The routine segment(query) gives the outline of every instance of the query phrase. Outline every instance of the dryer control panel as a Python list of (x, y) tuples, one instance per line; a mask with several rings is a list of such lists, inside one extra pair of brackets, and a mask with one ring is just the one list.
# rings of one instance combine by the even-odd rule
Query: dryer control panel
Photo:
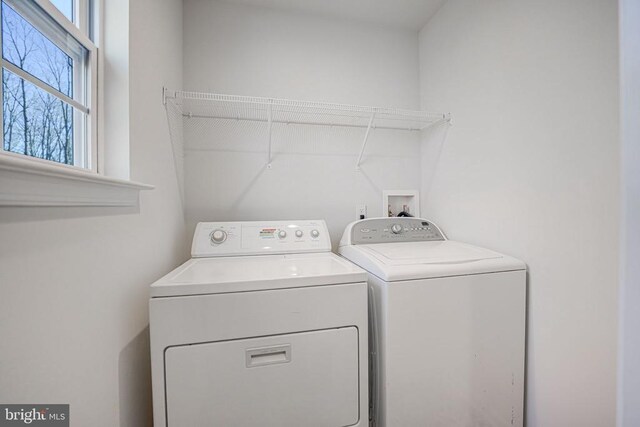
[(273, 254), (327, 252), (331, 250), (331, 243), (326, 223), (322, 220), (302, 220), (300, 221), (239, 222), (202, 222), (197, 225), (194, 235), (192, 246), (192, 257), (206, 257)]
[(339, 246), (350, 245), (380, 243), (427, 241), (439, 241), (446, 240), (444, 235), (437, 225), (425, 219), (410, 217), (391, 217), (387, 218), (375, 218), (360, 220), (348, 225)]

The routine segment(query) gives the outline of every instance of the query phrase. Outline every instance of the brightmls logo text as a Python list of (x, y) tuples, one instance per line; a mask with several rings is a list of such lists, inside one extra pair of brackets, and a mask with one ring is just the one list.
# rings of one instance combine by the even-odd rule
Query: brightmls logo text
[(0, 427), (19, 426), (31, 425), (41, 427), (69, 427), (69, 404), (43, 405), (38, 405), (28, 404), (24, 405), (14, 404), (9, 405), (0, 405)]
[(30, 424), (34, 421), (46, 421), (47, 410), (45, 409), (38, 411), (34, 408), (30, 410), (26, 411), (23, 408), (19, 411), (11, 411), (7, 408), (5, 408), (5, 420), (10, 421), (24, 421), (25, 424)]

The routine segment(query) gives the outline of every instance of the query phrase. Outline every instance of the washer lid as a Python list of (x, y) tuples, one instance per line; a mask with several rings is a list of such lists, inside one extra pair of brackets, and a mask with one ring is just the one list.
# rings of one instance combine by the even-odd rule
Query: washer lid
[(249, 256), (210, 258), (195, 258), (188, 261), (151, 285), (151, 297), (163, 297), (255, 291), (298, 287), (353, 283), (366, 281), (366, 273), (355, 265), (331, 253)]
[(357, 264), (385, 281), (397, 281), (474, 274), (525, 269), (525, 264), (516, 259), (489, 250), (458, 242), (446, 240), (440, 241), (382, 243), (363, 245), (344, 246), (340, 248), (341, 255)]
[(491, 251), (460, 243), (451, 241), (433, 241), (431, 242), (417, 242), (385, 243), (359, 246), (364, 250), (369, 252), (381, 262), (388, 265), (436, 264), (441, 264), (462, 263), (490, 259), (502, 258), (502, 255)]

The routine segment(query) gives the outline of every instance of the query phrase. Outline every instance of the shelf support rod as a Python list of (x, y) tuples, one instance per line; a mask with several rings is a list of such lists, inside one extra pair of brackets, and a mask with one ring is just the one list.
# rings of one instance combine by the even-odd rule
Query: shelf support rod
[(270, 100), (270, 102), (268, 106), (268, 147), (267, 168), (269, 168), (269, 170), (272, 166), (271, 161), (272, 163), (272, 126), (273, 122), (272, 109), (272, 100)]
[(356, 170), (359, 171), (361, 162), (367, 143), (370, 132), (375, 118), (376, 112), (374, 111), (371, 115), (371, 116), (369, 120), (366, 132), (364, 137), (363, 142), (357, 161), (356, 166)]

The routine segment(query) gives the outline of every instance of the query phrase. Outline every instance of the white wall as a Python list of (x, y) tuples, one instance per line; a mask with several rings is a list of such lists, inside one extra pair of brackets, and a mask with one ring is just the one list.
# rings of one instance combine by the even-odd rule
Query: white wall
[[(184, 89), (230, 94), (410, 108), (418, 108), (418, 53), (416, 32), (329, 19), (290, 12), (204, 0), (186, 0), (184, 12)], [(354, 170), (365, 129), (353, 131), (300, 128), (292, 125), (275, 130), (273, 139), (275, 155), (272, 169), (266, 169), (266, 139), (265, 126), (246, 125), (219, 127), (213, 120), (193, 121), (185, 127), (186, 142), (185, 179), (188, 224), (206, 220), (290, 219), (323, 218), (327, 220), (335, 246), (346, 223), (356, 219), (355, 204), (367, 203), (370, 217), (382, 215), (381, 196), (383, 189), (418, 188), (420, 181), (419, 142), (416, 135), (376, 131), (372, 133), (360, 173)]]
[(634, 427), (640, 425), (640, 312), (640, 226), (638, 220), (640, 216), (640, 147), (640, 25), (640, 0), (620, 0), (621, 93), (621, 140), (622, 210), (620, 230), (621, 234), (620, 281), (620, 327), (618, 393), (618, 427)]
[[(141, 193), (140, 209), (104, 208), (0, 208), (0, 401), (7, 403), (71, 403), (71, 426), (151, 426), (148, 333), (148, 285), (187, 258), (185, 226), (178, 193), (161, 94), (162, 85), (181, 86), (182, 8), (179, 0), (134, 0), (130, 8), (130, 51), (109, 52), (113, 55), (130, 55), (130, 110), (131, 179), (157, 186), (155, 190)], [(106, 139), (120, 132), (112, 129), (125, 125), (107, 116)], [(114, 57), (113, 66), (127, 64), (126, 59)], [(121, 0), (119, 5), (126, 16), (127, 0)]]
[(611, 426), (615, 423), (616, 389), (616, 356), (619, 187), (617, 6), (615, 0), (547, 0), (534, 2), (449, 0), (420, 33), (421, 107), (451, 110), (455, 123), (436, 163), (438, 147), (425, 143), (424, 164), (437, 163), (437, 169), (423, 168), (423, 214), (443, 226), (450, 237), (484, 246), (524, 259), (529, 267), (527, 422), (528, 427)]

